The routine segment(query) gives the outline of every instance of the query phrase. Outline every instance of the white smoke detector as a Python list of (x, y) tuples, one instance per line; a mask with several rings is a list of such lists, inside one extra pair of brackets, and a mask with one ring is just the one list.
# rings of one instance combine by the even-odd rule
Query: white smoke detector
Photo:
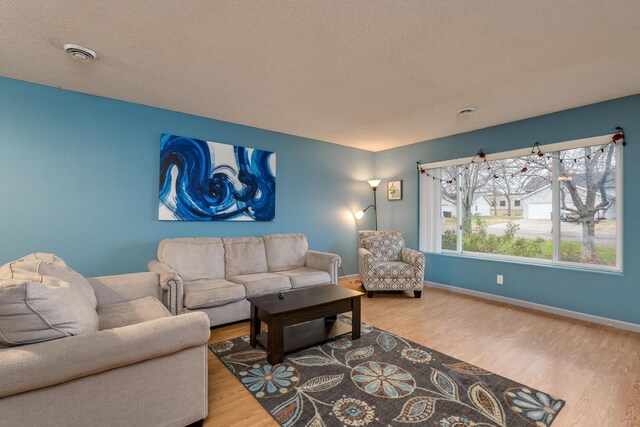
[(73, 44), (65, 44), (63, 47), (66, 52), (74, 59), (81, 62), (89, 62), (94, 60), (97, 58), (97, 54), (93, 51), (85, 47)]
[(476, 109), (475, 107), (468, 106), (470, 107), (464, 107), (459, 109), (456, 113), (461, 116), (466, 116), (470, 115), (477, 110)]

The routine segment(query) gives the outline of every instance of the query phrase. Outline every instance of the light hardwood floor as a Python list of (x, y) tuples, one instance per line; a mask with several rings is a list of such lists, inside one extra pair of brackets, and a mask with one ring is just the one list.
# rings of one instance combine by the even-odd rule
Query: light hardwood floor
[[(362, 298), (362, 321), (387, 330), (435, 350), (478, 366), (521, 383), (547, 392), (567, 402), (552, 427), (573, 426), (595, 427), (614, 426), (640, 426), (640, 334), (535, 311), (432, 288), (425, 288), (421, 300), (399, 294), (375, 295), (373, 299)], [(209, 354), (209, 415), (205, 426), (278, 426), (273, 420), (216, 357)], [(211, 343), (249, 333), (249, 321), (212, 329)], [(342, 286), (362, 290), (359, 281), (341, 281)]]

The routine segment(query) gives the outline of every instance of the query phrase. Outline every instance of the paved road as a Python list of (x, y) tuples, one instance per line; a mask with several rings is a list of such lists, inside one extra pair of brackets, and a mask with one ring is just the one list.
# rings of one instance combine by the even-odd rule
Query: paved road
[[(521, 227), (516, 233), (516, 237), (527, 238), (535, 238), (540, 237), (544, 239), (552, 239), (551, 231), (552, 225), (551, 220), (520, 219), (513, 221)], [(582, 241), (582, 230), (581, 225), (575, 223), (561, 222), (561, 237), (563, 241)], [(596, 233), (596, 243), (615, 245), (615, 234), (611, 233)], [(487, 232), (496, 235), (503, 235), (506, 229), (507, 223), (503, 223), (491, 225), (487, 227)]]

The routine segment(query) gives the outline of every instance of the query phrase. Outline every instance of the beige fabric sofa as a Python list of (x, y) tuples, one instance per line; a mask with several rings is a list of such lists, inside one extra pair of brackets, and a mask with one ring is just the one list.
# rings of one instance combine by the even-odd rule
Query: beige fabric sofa
[[(194, 313), (184, 316), (172, 316), (160, 301), (164, 298), (158, 274), (146, 272), (88, 279), (95, 294), (98, 323), (97, 331), (59, 338), (35, 343), (22, 345), (12, 341), (0, 349), (0, 426), (141, 426), (185, 426), (207, 417), (207, 343), (210, 333), (208, 318), (201, 313)], [(11, 311), (6, 304), (0, 310), (5, 332), (12, 327)], [(0, 283), (0, 288), (15, 288), (11, 278)], [(35, 335), (31, 333), (22, 336), (30, 339)], [(18, 333), (7, 334), (14, 340)], [(29, 286), (34, 288), (39, 284), (32, 282)]]
[(175, 314), (202, 311), (208, 314), (211, 326), (247, 319), (250, 315), (250, 304), (246, 298), (252, 296), (326, 284), (337, 284), (339, 267), (341, 262), (339, 255), (309, 250), (306, 236), (302, 234), (273, 234), (260, 237), (218, 238), (175, 238), (161, 241), (158, 250), (158, 259), (150, 262), (148, 266), (149, 270), (160, 274), (162, 286), (167, 290), (170, 310)]

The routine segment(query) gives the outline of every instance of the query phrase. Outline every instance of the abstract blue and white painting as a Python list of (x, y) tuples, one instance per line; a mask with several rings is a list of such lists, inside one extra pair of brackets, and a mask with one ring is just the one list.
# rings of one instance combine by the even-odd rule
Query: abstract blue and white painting
[(161, 139), (159, 197), (159, 219), (177, 221), (273, 221), (275, 217), (275, 186), (276, 154), (272, 152), (167, 134), (162, 134)]

